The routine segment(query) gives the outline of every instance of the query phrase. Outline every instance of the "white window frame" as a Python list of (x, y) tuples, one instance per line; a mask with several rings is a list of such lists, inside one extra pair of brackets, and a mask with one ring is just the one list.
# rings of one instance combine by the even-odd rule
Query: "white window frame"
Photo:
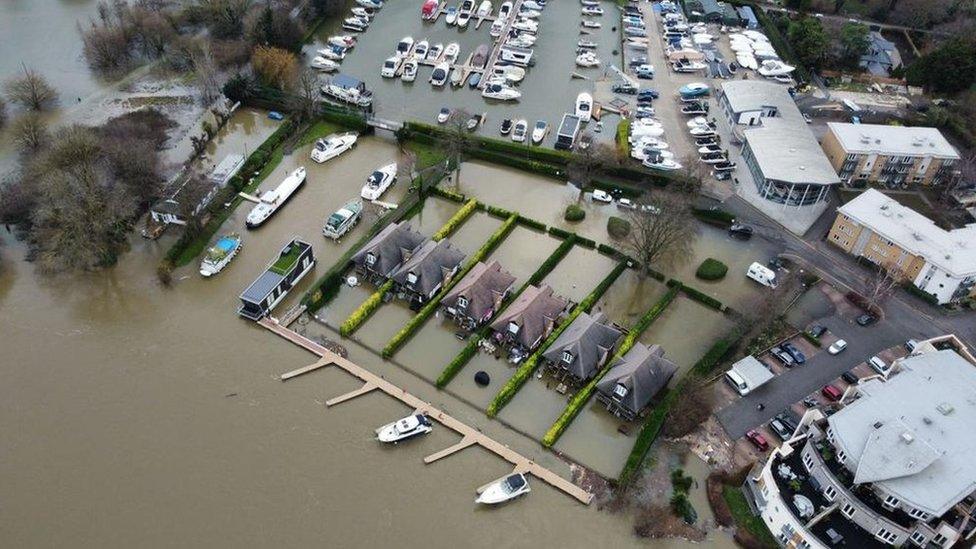
[(619, 383), (614, 386), (613, 394), (615, 398), (620, 399), (625, 398), (629, 391), (625, 385)]
[(883, 505), (892, 509), (897, 508), (901, 501), (896, 497), (891, 495), (887, 495), (883, 501)]
[(910, 540), (914, 543), (920, 547), (924, 547), (927, 543), (924, 535), (919, 530), (915, 530), (910, 536)]
[(850, 502), (845, 502), (842, 508), (842, 513), (849, 519), (853, 518), (857, 511), (857, 510)]
[(376, 255), (371, 252), (368, 252), (365, 257), (365, 261), (366, 265), (371, 266), (375, 265), (377, 259)]
[(510, 322), (508, 326), (508, 332), (513, 335), (517, 335), (520, 329), (520, 326), (514, 322)]
[(414, 273), (412, 272), (408, 272), (406, 276), (406, 281), (408, 285), (414, 285), (416, 284), (418, 280), (418, 276)]
[(569, 364), (573, 362), (574, 356), (570, 351), (566, 350), (562, 352), (562, 361), (567, 364)]
[(466, 297), (462, 296), (457, 297), (457, 302), (456, 304), (459, 309), (466, 309), (469, 303)]
[(897, 535), (889, 531), (885, 527), (880, 527), (875, 533), (875, 537), (889, 544), (894, 544), (898, 537)]
[(825, 498), (829, 501), (833, 502), (837, 495), (837, 490), (832, 486), (824, 486), (823, 494)]

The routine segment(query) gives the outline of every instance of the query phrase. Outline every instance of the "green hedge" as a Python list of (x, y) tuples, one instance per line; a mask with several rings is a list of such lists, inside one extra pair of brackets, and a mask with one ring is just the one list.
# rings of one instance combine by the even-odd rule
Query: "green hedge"
[(734, 221), (734, 217), (732, 214), (720, 209), (695, 208), (691, 211), (695, 217), (704, 222), (724, 228), (730, 227)]
[(569, 234), (566, 238), (540, 266), (527, 281), (526, 285), (538, 285), (556, 266), (575, 244), (577, 237), (575, 234)]
[(805, 339), (816, 347), (821, 348), (822, 344), (821, 340), (813, 335), (806, 331), (801, 331), (802, 335)]
[(627, 237), (631, 231), (631, 223), (627, 220), (616, 216), (612, 216), (608, 219), (607, 226), (608, 235), (615, 239), (621, 239)]
[(629, 134), (630, 130), (630, 120), (627, 118), (622, 118), (617, 124), (615, 138), (615, 142), (618, 152), (622, 157), (629, 158), (630, 154)]
[(471, 335), (468, 342), (465, 346), (444, 369), (437, 379), (435, 384), (439, 388), (444, 388), (474, 356), (478, 351), (477, 345), (480, 340), (489, 335), (490, 329), (486, 327)]
[(690, 298), (702, 304), (722, 312), (725, 310), (725, 306), (718, 300), (692, 287), (682, 284), (680, 284), (681, 291)]
[(695, 276), (700, 279), (711, 281), (719, 280), (725, 277), (728, 271), (728, 266), (721, 261), (711, 258), (706, 258), (700, 265), (696, 271)]
[(505, 219), (516, 213), (496, 206), (490, 205), (485, 205), (484, 207), (486, 212), (493, 216)]
[(478, 203), (476, 199), (470, 199), (434, 234), (431, 238), (435, 241), (439, 241), (449, 236), (476, 210)]
[(519, 223), (530, 228), (542, 231), (546, 231), (549, 227), (547, 225), (539, 221), (519, 215)]
[(505, 384), (489, 405), (485, 413), (490, 417), (495, 417), (500, 410), (507, 404), (530, 378), (540, 364), (543, 354), (573, 322), (582, 312), (588, 312), (596, 302), (606, 291), (626, 268), (626, 263), (618, 263), (612, 271), (573, 310), (560, 326), (556, 328), (525, 362), (520, 366), (516, 372)]
[(391, 278), (385, 282), (358, 307), (341, 323), (339, 332), (341, 336), (348, 337), (358, 329), (383, 303), (383, 298), (392, 288), (394, 283)]
[(585, 219), (586, 213), (584, 209), (579, 206), (575, 204), (571, 204), (566, 207), (564, 214), (564, 219), (569, 222), (579, 222)]
[(381, 354), (385, 358), (390, 358), (426, 321), (438, 308), (443, 297), (480, 261), (488, 256), (491, 252), (509, 233), (514, 228), (518, 215), (512, 214), (488, 239), (475, 254), (470, 257), (466, 264), (448, 283), (444, 284), (437, 294), (425, 304), (415, 316), (410, 319), (407, 323), (384, 347)]
[(561, 239), (565, 239), (575, 234), (555, 226), (551, 226), (548, 230), (549, 234)]
[(659, 317), (674, 299), (680, 289), (680, 283), (670, 288), (668, 292), (643, 316), (637, 322), (629, 331), (621, 343), (616, 354), (597, 375), (574, 395), (561, 415), (545, 434), (541, 442), (545, 447), (552, 447), (565, 431), (595, 392), (596, 386), (617, 360), (624, 356), (633, 346), (642, 333)]
[(905, 290), (909, 293), (917, 297), (934, 306), (938, 306), (938, 298), (933, 294), (919, 288), (910, 282), (904, 285)]
[(431, 186), (429, 189), (430, 193), (454, 202), (463, 204), (467, 200), (465, 195), (460, 193), (445, 189), (443, 189), (439, 186)]
[(588, 238), (577, 236), (576, 240), (576, 244), (584, 247), (590, 249), (596, 249), (597, 243), (593, 240)]

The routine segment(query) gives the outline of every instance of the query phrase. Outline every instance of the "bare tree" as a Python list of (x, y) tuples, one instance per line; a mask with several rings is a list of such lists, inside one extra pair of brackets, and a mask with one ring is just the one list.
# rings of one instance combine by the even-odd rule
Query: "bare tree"
[(192, 235), (199, 233), (203, 226), (203, 221), (207, 214), (206, 208), (198, 208), (201, 202), (213, 188), (213, 184), (204, 176), (198, 173), (194, 173), (187, 180), (181, 188), (177, 197), (179, 214), (186, 222), (184, 230)]
[(690, 194), (695, 194), (699, 193), (703, 185), (704, 181), (709, 175), (708, 165), (702, 162), (697, 154), (691, 153), (682, 158), (682, 166), (676, 187), (683, 192)]
[(38, 111), (46, 109), (57, 102), (57, 93), (40, 74), (30, 69), (26, 65), (22, 65), (24, 75), (8, 81), (5, 89), (10, 100), (32, 110)]
[(300, 72), (296, 81), (294, 93), (289, 102), (290, 111), (296, 118), (299, 122), (310, 119), (315, 115), (316, 111), (317, 91), (319, 87), (319, 83), (318, 76), (315, 71), (310, 68), (306, 68)]
[(459, 188), (460, 182), (461, 166), (464, 152), (470, 145), (471, 139), (470, 134), (467, 130), (467, 123), (471, 116), (465, 109), (457, 109), (452, 112), (446, 123), (446, 128), (441, 145), (442, 150), (447, 158), (449, 165), (453, 171), (453, 184), (455, 189)]
[(201, 97), (205, 105), (211, 105), (221, 94), (221, 82), (219, 76), (219, 71), (211, 48), (209, 42), (205, 41), (201, 41), (199, 48), (193, 51), (191, 55), (192, 64), (197, 87), (201, 93)]
[(16, 119), (13, 124), (11, 130), (12, 141), (13, 140), (21, 154), (27, 155), (36, 153), (46, 145), (49, 137), (46, 123), (39, 113), (35, 112), (28, 112)]
[(898, 269), (885, 269), (879, 266), (868, 278), (865, 282), (864, 289), (865, 306), (870, 311), (876, 310), (893, 294), (905, 277), (904, 273)]
[(976, 153), (973, 153), (961, 159), (958, 163), (958, 174), (952, 177), (944, 183), (941, 197), (944, 202), (948, 203), (951, 201), (952, 195), (956, 190), (965, 188), (976, 185)]
[(576, 148), (567, 166), (567, 173), (571, 182), (576, 184), (581, 191), (577, 196), (579, 201), (584, 190), (591, 185), (595, 177), (607, 169), (619, 165), (616, 149), (607, 143), (594, 143), (585, 148)]
[(644, 204), (631, 211), (629, 217), (632, 228), (626, 244), (640, 265), (640, 276), (646, 276), (655, 265), (672, 263), (680, 258), (689, 256), (698, 233), (696, 224), (692, 216), (690, 203), (687, 197), (670, 193), (659, 192), (655, 194)]

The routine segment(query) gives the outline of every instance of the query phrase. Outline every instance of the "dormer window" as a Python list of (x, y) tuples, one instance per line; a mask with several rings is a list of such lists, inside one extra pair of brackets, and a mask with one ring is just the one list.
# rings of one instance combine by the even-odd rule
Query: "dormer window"
[(417, 275), (411, 272), (407, 274), (406, 278), (407, 284), (411, 286), (415, 285), (418, 279)]
[(519, 325), (514, 322), (510, 322), (508, 326), (508, 330), (510, 334), (515, 335), (519, 332), (520, 328)]
[(613, 394), (616, 399), (621, 399), (625, 397), (628, 393), (628, 388), (624, 385), (619, 383), (614, 387)]
[(368, 252), (365, 257), (365, 261), (366, 265), (371, 266), (373, 266), (376, 262), (376, 257), (372, 252)]
[(466, 309), (469, 303), (467, 299), (463, 296), (459, 296), (457, 300), (457, 304), (456, 304), (458, 309)]
[(562, 360), (563, 362), (569, 364), (573, 362), (574, 356), (570, 351), (563, 351), (562, 356)]

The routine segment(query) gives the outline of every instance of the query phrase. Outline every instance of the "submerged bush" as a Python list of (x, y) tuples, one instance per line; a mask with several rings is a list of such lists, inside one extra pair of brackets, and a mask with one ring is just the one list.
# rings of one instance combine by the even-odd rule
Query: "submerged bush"
[(707, 258), (701, 263), (696, 272), (696, 277), (700, 279), (712, 281), (724, 278), (728, 270), (728, 266), (722, 262), (712, 258)]
[(607, 228), (609, 235), (615, 239), (622, 239), (629, 235), (631, 230), (631, 223), (625, 219), (619, 217), (611, 216), (608, 221)]
[(572, 204), (566, 207), (564, 218), (565, 220), (571, 222), (577, 222), (582, 221), (585, 217), (585, 211), (579, 206), (575, 204)]

